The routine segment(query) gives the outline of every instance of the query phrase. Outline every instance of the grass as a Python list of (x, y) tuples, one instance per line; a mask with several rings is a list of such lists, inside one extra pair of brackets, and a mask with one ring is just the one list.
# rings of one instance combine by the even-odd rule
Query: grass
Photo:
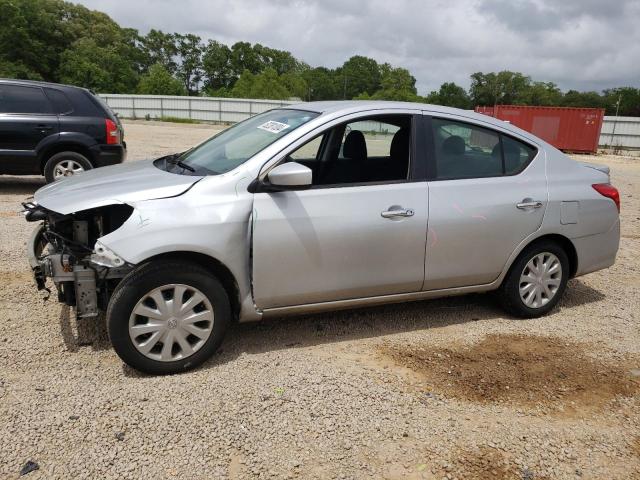
[(158, 118), (155, 120), (166, 122), (178, 123), (191, 124), (196, 124), (200, 123), (200, 121), (188, 118), (184, 118), (168, 116), (165, 116)]

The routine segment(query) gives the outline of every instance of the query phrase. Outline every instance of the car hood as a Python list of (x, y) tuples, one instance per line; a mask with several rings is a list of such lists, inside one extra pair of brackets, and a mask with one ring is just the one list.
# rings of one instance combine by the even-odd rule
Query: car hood
[(203, 177), (169, 173), (154, 166), (154, 160), (142, 160), (113, 166), (94, 169), (47, 185), (36, 191), (34, 198), (37, 203), (47, 209), (63, 214), (67, 214), (111, 204), (133, 202), (175, 196), (182, 194)]

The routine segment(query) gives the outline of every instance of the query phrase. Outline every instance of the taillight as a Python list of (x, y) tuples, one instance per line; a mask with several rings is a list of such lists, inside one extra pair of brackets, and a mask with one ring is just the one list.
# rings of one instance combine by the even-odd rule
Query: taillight
[(620, 198), (618, 190), (610, 184), (593, 184), (592, 187), (599, 193), (605, 197), (610, 198), (615, 204), (617, 208), (618, 212), (620, 212)]
[(119, 132), (116, 123), (109, 119), (105, 119), (106, 135), (106, 140), (107, 144), (119, 144)]

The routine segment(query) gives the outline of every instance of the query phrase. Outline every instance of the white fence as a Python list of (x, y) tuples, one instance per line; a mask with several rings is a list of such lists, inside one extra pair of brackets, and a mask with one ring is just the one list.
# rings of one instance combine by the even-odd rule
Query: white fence
[(123, 118), (130, 118), (149, 119), (168, 117), (214, 122), (236, 122), (244, 120), (258, 113), (297, 102), (273, 100), (239, 99), (204, 97), (172, 96), (140, 95), (100, 94), (101, 98), (106, 102), (113, 111)]
[[(270, 100), (175, 96), (100, 94), (113, 111), (123, 118), (156, 118), (169, 117), (214, 122), (238, 122), (270, 109), (288, 105), (298, 102)], [(640, 117), (621, 117), (605, 116), (599, 143), (601, 147), (618, 147), (624, 149), (640, 149)]]
[(640, 149), (640, 117), (623, 117), (605, 116), (601, 132), (599, 143), (601, 147), (605, 146), (614, 148), (616, 147), (634, 149)]

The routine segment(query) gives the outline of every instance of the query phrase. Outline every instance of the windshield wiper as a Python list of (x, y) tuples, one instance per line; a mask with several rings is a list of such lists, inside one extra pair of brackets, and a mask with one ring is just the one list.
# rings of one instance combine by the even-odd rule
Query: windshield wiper
[(194, 168), (187, 164), (181, 161), (179, 158), (182, 154), (181, 153), (177, 153), (175, 154), (169, 155), (166, 157), (166, 162), (170, 163), (177, 166), (189, 171), (193, 173), (193, 172), (197, 171)]
[(178, 166), (191, 172), (195, 172), (196, 170), (192, 167), (189, 165), (185, 163), (180, 160), (178, 160), (173, 163)]

